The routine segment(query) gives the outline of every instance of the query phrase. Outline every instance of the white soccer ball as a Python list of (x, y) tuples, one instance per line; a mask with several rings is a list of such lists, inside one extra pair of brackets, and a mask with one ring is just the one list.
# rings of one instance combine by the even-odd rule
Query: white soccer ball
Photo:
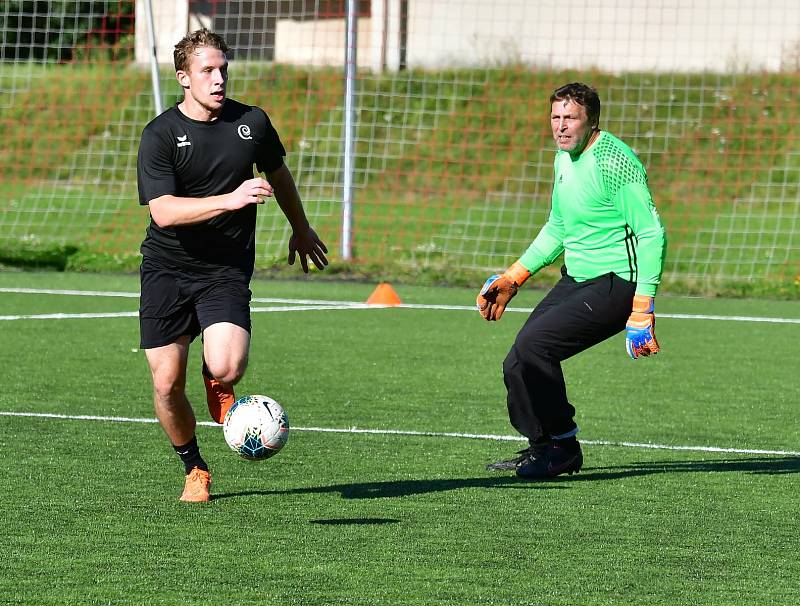
[(286, 443), (289, 435), (289, 426), (287, 416), (282, 406), (272, 398), (262, 395), (249, 395), (238, 399), (231, 407), (224, 418), (223, 427), (224, 438), (231, 449), (244, 458), (251, 460), (257, 460), (269, 458), (277, 454)]

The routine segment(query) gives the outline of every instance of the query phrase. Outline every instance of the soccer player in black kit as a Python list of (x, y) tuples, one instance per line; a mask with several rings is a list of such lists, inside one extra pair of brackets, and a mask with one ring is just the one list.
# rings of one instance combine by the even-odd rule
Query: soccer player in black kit
[[(140, 319), (141, 341), (153, 377), (155, 410), (160, 423), (184, 465), (186, 474), (182, 501), (201, 502), (209, 501), (211, 479), (207, 465), (200, 454), (195, 434), (196, 419), (185, 392), (189, 344), (202, 333), (203, 371), (209, 413), (220, 424), (234, 399), (233, 385), (243, 376), (247, 365), (250, 340), (249, 284), (254, 268), (256, 206), (273, 194), (293, 230), (288, 246), (289, 265), (298, 257), (305, 273), (310, 259), (319, 270), (327, 266), (326, 247), (308, 223), (293, 177), (283, 161), (285, 149), (264, 110), (226, 98), (228, 48), (220, 36), (204, 29), (188, 34), (175, 46), (174, 59), (177, 80), (184, 90), (184, 99), (155, 118), (143, 129), (137, 165), (140, 204), (149, 206), (151, 220), (142, 246)], [(254, 175), (253, 166), (268, 179)]]

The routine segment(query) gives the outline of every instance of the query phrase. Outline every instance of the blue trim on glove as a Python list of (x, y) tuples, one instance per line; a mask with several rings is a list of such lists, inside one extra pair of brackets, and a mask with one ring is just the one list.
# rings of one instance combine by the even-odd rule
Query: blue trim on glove
[(487, 279), (482, 288), (480, 292), (481, 296), (485, 295), (488, 290), (492, 285), (495, 281), (502, 277), (500, 274), (494, 274)]

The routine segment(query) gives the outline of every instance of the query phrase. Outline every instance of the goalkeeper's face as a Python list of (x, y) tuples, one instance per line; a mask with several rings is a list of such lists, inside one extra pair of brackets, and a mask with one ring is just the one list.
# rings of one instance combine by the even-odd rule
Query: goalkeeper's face
[(213, 116), (218, 115), (225, 100), (228, 75), (228, 63), (225, 53), (218, 49), (209, 47), (200, 47), (192, 54), (190, 58), (188, 71), (179, 71), (176, 75), (185, 92), (185, 100), (194, 106), (198, 106)]
[(597, 132), (596, 125), (589, 120), (585, 107), (571, 100), (567, 99), (553, 101), (551, 109), (551, 126), (554, 139), (558, 148), (573, 155), (578, 155), (584, 150), (592, 139), (593, 135)]

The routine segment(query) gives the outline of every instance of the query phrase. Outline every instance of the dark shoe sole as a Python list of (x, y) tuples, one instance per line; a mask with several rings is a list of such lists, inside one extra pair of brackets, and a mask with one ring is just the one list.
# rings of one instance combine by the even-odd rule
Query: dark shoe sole
[(514, 471), (523, 465), (531, 462), (544, 453), (546, 446), (551, 442), (538, 442), (530, 448), (517, 452), (518, 456), (512, 459), (509, 459), (485, 465), (486, 471)]
[(535, 480), (540, 479), (551, 479), (561, 475), (571, 475), (579, 473), (582, 467), (583, 461), (582, 453), (578, 453), (568, 461), (558, 466), (549, 465), (545, 466), (543, 460), (540, 462), (535, 460), (530, 463), (519, 466), (516, 471), (517, 476), (522, 478)]
[(517, 469), (521, 464), (513, 461), (503, 461), (499, 462), (488, 464), (484, 467), (488, 471), (513, 471)]

